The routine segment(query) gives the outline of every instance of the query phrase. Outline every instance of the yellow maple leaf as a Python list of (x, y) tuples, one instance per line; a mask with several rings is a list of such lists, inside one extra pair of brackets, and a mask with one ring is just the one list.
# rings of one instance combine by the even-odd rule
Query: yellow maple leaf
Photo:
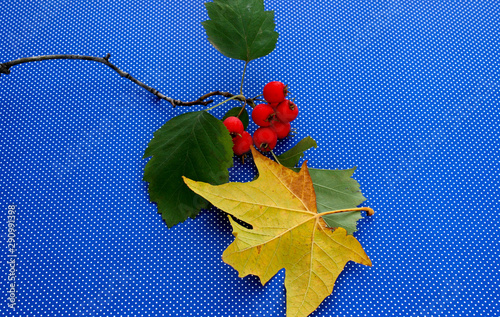
[(201, 182), (184, 179), (189, 188), (229, 214), (251, 225), (251, 229), (245, 228), (229, 217), (233, 229), (234, 241), (223, 253), (223, 261), (235, 268), (241, 277), (251, 274), (259, 277), (263, 286), (280, 270), (285, 268), (285, 283), (287, 303), (287, 316), (307, 316), (314, 311), (325, 298), (332, 293), (335, 281), (348, 261), (352, 261), (371, 266), (371, 262), (358, 241), (343, 228), (331, 229), (320, 216), (338, 212), (357, 210), (365, 210), (370, 216), (374, 211), (369, 208), (357, 208), (327, 212), (319, 214), (316, 207), (316, 196), (306, 163), (302, 166), (301, 170), (297, 173), (265, 157), (252, 148), (253, 157), (260, 176), (254, 181), (246, 183), (234, 182), (216, 186)]

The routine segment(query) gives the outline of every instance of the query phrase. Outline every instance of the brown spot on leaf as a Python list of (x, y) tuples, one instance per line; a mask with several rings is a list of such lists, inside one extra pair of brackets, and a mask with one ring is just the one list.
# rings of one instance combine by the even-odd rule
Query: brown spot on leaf
[(262, 245), (257, 245), (256, 247), (258, 255), (259, 254), (260, 254), (262, 247)]

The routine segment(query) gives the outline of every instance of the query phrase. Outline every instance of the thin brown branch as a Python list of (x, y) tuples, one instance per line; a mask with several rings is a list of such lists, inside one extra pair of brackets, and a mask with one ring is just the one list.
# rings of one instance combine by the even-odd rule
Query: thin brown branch
[[(109, 53), (104, 57), (99, 57), (69, 54), (59, 55), (48, 55), (29, 57), (21, 58), (0, 64), (0, 74), (10, 74), (10, 68), (23, 63), (36, 62), (47, 60), (67, 59), (82, 60), (86, 60), (101, 63), (109, 67), (119, 74), (120, 76), (125, 78), (145, 89), (159, 98), (163, 99), (171, 103), (173, 107), (180, 106), (187, 106), (202, 105), (206, 106), (214, 101), (205, 99), (218, 95), (229, 98), (234, 96), (233, 94), (226, 92), (215, 91), (204, 95), (193, 101), (186, 102), (168, 97), (160, 92), (156, 89), (147, 85), (133, 77), (128, 73), (123, 71), (109, 61), (111, 56)], [(254, 102), (252, 98), (245, 100), (252, 105)]]

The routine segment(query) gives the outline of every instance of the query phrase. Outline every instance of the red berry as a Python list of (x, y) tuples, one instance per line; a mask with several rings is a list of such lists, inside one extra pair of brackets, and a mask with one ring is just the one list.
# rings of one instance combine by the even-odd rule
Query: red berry
[(278, 81), (272, 81), (270, 82), (264, 86), (263, 91), (264, 99), (268, 102), (272, 104), (282, 102), (285, 98), (287, 94), (288, 90), (287, 91), (287, 86), (282, 83)]
[(277, 120), (272, 122), (271, 128), (276, 132), (278, 139), (282, 139), (288, 136), (289, 132), (290, 132), (291, 126), (289, 122), (285, 122), (277, 121)]
[(271, 125), (271, 122), (275, 115), (275, 111), (273, 108), (266, 104), (258, 104), (252, 111), (252, 118), (254, 122), (258, 125), (262, 127), (267, 127)]
[(253, 138), (254, 144), (262, 151), (266, 151), (264, 152), (271, 151), (276, 146), (277, 140), (277, 135), (275, 131), (271, 128), (267, 127), (262, 127), (257, 129), (254, 133)]
[(297, 117), (298, 113), (298, 109), (295, 103), (291, 101), (287, 100), (284, 100), (284, 101), (280, 103), (276, 109), (276, 114), (279, 120), (283, 122), (290, 122), (294, 120)]
[(250, 150), (250, 148), (253, 143), (253, 141), (251, 136), (248, 132), (244, 131), (243, 131), (241, 135), (242, 136), (237, 136), (233, 138), (233, 145), (234, 143), (233, 150), (234, 154), (238, 155), (242, 155)]
[(223, 121), (223, 123), (226, 127), (232, 136), (240, 135), (244, 132), (244, 128), (243, 124), (239, 118), (232, 116), (230, 116)]

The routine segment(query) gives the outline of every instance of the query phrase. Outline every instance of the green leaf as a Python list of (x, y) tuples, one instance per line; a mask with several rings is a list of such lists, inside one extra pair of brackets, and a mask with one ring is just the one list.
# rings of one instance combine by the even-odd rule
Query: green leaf
[(286, 167), (291, 168), (295, 167), (303, 156), (305, 151), (313, 147), (316, 148), (317, 144), (313, 138), (309, 136), (307, 136), (296, 144), (296, 145), (287, 151), (277, 157), (280, 163)]
[(149, 182), (149, 192), (150, 200), (157, 203), (158, 211), (166, 223), (170, 227), (184, 221), (189, 217), (194, 218), (202, 208), (208, 208), (209, 204), (205, 199), (192, 192), (184, 183), (182, 176), (217, 185), (228, 182), (229, 178), (228, 168), (232, 166), (233, 161), (232, 142), (230, 135), (221, 121), (205, 111), (197, 111), (183, 114), (175, 117), (167, 122), (159, 129), (155, 133), (144, 154), (144, 158), (151, 157), (144, 170), (144, 181)]
[[(352, 168), (347, 170), (332, 170), (314, 169), (309, 169), (316, 195), (317, 208), (319, 213), (336, 210), (347, 209), (356, 207), (366, 200), (360, 191), (360, 186), (358, 182), (352, 178), (352, 176), (356, 168)], [(358, 210), (353, 212), (347, 212), (323, 216), (323, 218), (328, 225), (333, 228), (340, 227), (345, 228), (349, 235), (357, 230), (357, 221), (362, 218), (361, 214)]]
[[(249, 117), (248, 113), (246, 109), (244, 109), (239, 117), (239, 118), (242, 122), (245, 130), (247, 129), (249, 122)], [(242, 108), (243, 107), (235, 107), (231, 109), (224, 115), (222, 120), (224, 120), (228, 117), (233, 116), (237, 117), (240, 112)]]
[(209, 41), (219, 52), (228, 57), (241, 60), (248, 62), (252, 60), (266, 55), (273, 51), (276, 45), (278, 37), (278, 33), (274, 31), (275, 27), (273, 11), (265, 11), (264, 8), (263, 0), (216, 0), (205, 4), (210, 20), (201, 23), (205, 29)]

